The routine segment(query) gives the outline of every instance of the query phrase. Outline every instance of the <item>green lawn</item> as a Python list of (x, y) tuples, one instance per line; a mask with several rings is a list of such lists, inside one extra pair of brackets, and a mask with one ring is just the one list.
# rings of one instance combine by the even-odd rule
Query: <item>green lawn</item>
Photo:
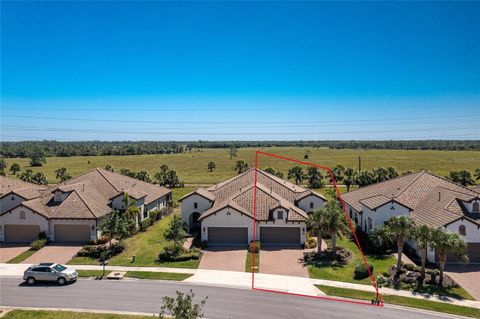
[[(341, 239), (336, 242), (338, 242), (338, 246), (350, 249), (354, 255), (352, 262), (346, 265), (333, 264), (330, 262), (314, 262), (307, 267), (311, 278), (316, 278), (329, 280), (349, 282), (361, 284), (371, 284), (371, 280), (369, 277), (359, 280), (354, 278), (354, 273), (355, 265), (363, 262), (361, 254), (354, 242), (347, 239)], [(366, 257), (369, 264), (374, 265), (374, 270), (373, 275), (376, 276), (385, 272), (396, 262), (395, 258), (389, 255), (382, 256), (372, 255), (367, 255)], [(327, 242), (330, 248), (330, 241)]]
[(12, 310), (1, 318), (6, 319), (151, 319), (153, 316), (141, 316), (110, 314), (98, 313), (100, 314), (94, 313), (73, 312), (65, 311), (54, 311), (32, 310)]
[(127, 277), (141, 279), (159, 280), (182, 281), (192, 276), (192, 274), (176, 273), (155, 272), (141, 271), (128, 271), (125, 276)]
[[(117, 169), (126, 168), (134, 171), (145, 170), (152, 175), (157, 172), (162, 164), (166, 164), (170, 167), (177, 170), (181, 179), (188, 184), (215, 184), (237, 174), (233, 169), (236, 160), (245, 160), (250, 167), (254, 166), (256, 148), (240, 148), (237, 156), (230, 160), (227, 149), (194, 149), (191, 153), (177, 154), (114, 156), (49, 157), (46, 164), (41, 167), (30, 167), (28, 158), (18, 158), (6, 159), (6, 164), (19, 163), (22, 169), (31, 168), (34, 172), (41, 171), (45, 173), (50, 183), (57, 183), (54, 170), (61, 167), (66, 167), (73, 177), (85, 171), (97, 167), (105, 167), (108, 163)], [(426, 169), (442, 176), (447, 175), (449, 171), (454, 170), (466, 169), (473, 172), (480, 161), (480, 151), (447, 151), (425, 150), (370, 150), (338, 149), (303, 147), (275, 147), (273, 148), (262, 148), (262, 151), (273, 153), (302, 160), (305, 153), (310, 152), (308, 161), (318, 164), (332, 167), (338, 164), (348, 167), (358, 167), (358, 155), (362, 160), (362, 168), (371, 169), (380, 166), (392, 166), (401, 172), (412, 170)], [(284, 173), (295, 164), (289, 162), (264, 156), (260, 156), (258, 165), (262, 168), (270, 166)], [(212, 172), (208, 172), (207, 165), (210, 161), (216, 162), (216, 169)]]
[[(251, 272), (252, 270), (252, 258), (253, 254), (250, 252), (248, 252), (247, 255), (245, 266), (245, 272)], [(259, 271), (259, 263), (260, 255), (259, 253), (255, 253), (255, 261), (254, 259), (255, 265), (255, 273), (258, 273)]]
[(39, 250), (34, 250), (30, 249), (25, 251), (8, 261), (6, 262), (9, 263), (20, 263), (28, 258), (38, 251)]
[[(397, 296), (381, 294), (382, 300), (387, 304), (392, 304), (434, 311), (475, 318), (480, 318), (480, 309), (460, 306), (444, 303), (420, 299)], [(350, 289), (332, 287), (320, 285), (316, 285), (319, 289), (328, 295), (336, 296), (354, 299), (365, 300), (369, 301), (375, 298), (375, 293), (368, 292)]]
[[(103, 271), (101, 270), (76, 270), (78, 274), (79, 277), (99, 277), (103, 275)], [(109, 271), (107, 270), (106, 269), (105, 274), (108, 275)]]
[[(145, 232), (141, 232), (125, 240), (126, 248), (124, 252), (113, 257), (109, 261), (109, 265), (114, 266), (144, 266), (163, 267), (186, 268), (198, 268), (199, 260), (193, 260), (174, 262), (158, 262), (158, 255), (163, 248), (170, 243), (164, 239), (163, 234), (174, 215), (170, 215), (159, 221), (154, 225), (149, 227)], [(80, 257), (75, 257), (67, 263), (70, 264), (100, 264), (95, 260), (90, 258)], [(132, 256), (136, 255), (136, 260), (132, 264)]]

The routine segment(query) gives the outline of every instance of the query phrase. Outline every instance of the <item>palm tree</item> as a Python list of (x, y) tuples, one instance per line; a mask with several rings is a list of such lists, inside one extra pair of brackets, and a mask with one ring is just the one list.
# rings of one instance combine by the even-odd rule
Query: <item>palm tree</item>
[(314, 189), (317, 188), (322, 188), (323, 186), (323, 176), (321, 172), (316, 168), (314, 167), (310, 167), (307, 171), (306, 177), (308, 181), (308, 188)]
[(393, 243), (396, 242), (397, 246), (397, 263), (396, 274), (397, 278), (400, 274), (402, 254), (405, 243), (408, 239), (412, 238), (415, 225), (414, 221), (410, 217), (404, 216), (397, 216), (391, 218), (383, 225), (378, 228), (374, 231), (373, 236), (377, 238), (381, 238), (387, 242)]
[(137, 221), (140, 210), (137, 206), (135, 206), (136, 201), (130, 197), (130, 195), (126, 192), (125, 191), (123, 200), (122, 200), (125, 211), (124, 213), (126, 217), (135, 221)]
[(365, 170), (363, 171), (362, 171), (358, 174), (357, 183), (360, 187), (362, 187), (370, 185), (375, 183), (375, 176), (371, 171)]
[(474, 175), (476, 179), (476, 180), (480, 180), (480, 168), (477, 168), (475, 171)]
[(65, 167), (63, 167), (55, 170), (56, 176), (56, 178), (60, 180), (60, 182), (63, 182), (69, 179), (71, 179), (71, 175), (70, 175)]
[(375, 182), (381, 182), (385, 181), (389, 179), (389, 175), (390, 173), (386, 168), (382, 167), (379, 167), (375, 169), (371, 172), (373, 173)]
[[(341, 165), (337, 165), (332, 169), (332, 173), (333, 177), (334, 178), (336, 183), (338, 183), (342, 182), (344, 178), (345, 168), (345, 167)], [(333, 183), (331, 176), (330, 177), (330, 182)]]
[(288, 176), (286, 176), (290, 179), (294, 179), (295, 182), (298, 186), (302, 180), (305, 178), (305, 174), (303, 170), (300, 166), (296, 166), (288, 170)]
[(420, 225), (415, 228), (413, 236), (417, 243), (419, 250), (420, 248), (421, 268), (421, 279), (425, 278), (425, 272), (427, 256), (427, 251), (428, 247), (432, 240), (432, 235), (433, 229), (426, 225)]
[(238, 160), (240, 161), (237, 161), (235, 166), (234, 169), (238, 172), (236, 173), (240, 174), (244, 172), (247, 171), (249, 165), (242, 160)]
[(332, 256), (335, 258), (337, 250), (336, 242), (337, 236), (343, 237), (348, 234), (350, 229), (347, 225), (347, 221), (344, 213), (338, 201), (334, 200), (327, 202), (324, 208), (319, 209), (323, 217), (321, 220), (322, 233), (327, 233), (331, 236), (332, 244)]
[(209, 171), (212, 172), (216, 167), (215, 163), (213, 162), (209, 162), (207, 166)]
[(466, 244), (464, 240), (456, 233), (449, 232), (440, 228), (436, 229), (432, 232), (432, 244), (435, 249), (438, 256), (439, 261), (440, 273), (439, 285), (442, 285), (443, 283), (444, 270), (447, 259), (448, 253), (454, 253), (458, 259), (467, 262), (469, 257), (465, 254), (466, 248)]
[(357, 184), (357, 180), (358, 176), (357, 172), (352, 168), (347, 168), (344, 173), (344, 183), (347, 187), (347, 192), (348, 192), (351, 186)]
[(10, 170), (14, 176), (19, 170), (20, 172), (21, 168), (19, 164), (17, 163), (13, 163), (10, 168)]
[(307, 226), (310, 230), (311, 233), (317, 237), (317, 255), (319, 256), (321, 255), (322, 237), (323, 223), (324, 216), (321, 209), (319, 209), (310, 214), (309, 215), (307, 221)]

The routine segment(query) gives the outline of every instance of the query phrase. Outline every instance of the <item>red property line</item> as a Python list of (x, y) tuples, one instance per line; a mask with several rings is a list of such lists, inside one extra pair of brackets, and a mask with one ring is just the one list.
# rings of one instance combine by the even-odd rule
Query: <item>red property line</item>
[(257, 183), (258, 161), (259, 155), (263, 155), (280, 159), (326, 170), (329, 174), (333, 183), (334, 187), (349, 225), (351, 231), (354, 236), (356, 244), (360, 251), (376, 293), (377, 297), (380, 301), (380, 305), (357, 301), (333, 298), (321, 296), (312, 296), (278, 291), (258, 288), (254, 288), (255, 258), (255, 254), (252, 254), (252, 290), (256, 290), (268, 292), (273, 292), (277, 293), (294, 295), (307, 297), (345, 302), (368, 305), (383, 306), (384, 304), (375, 281), (364, 253), (361, 247), (353, 226), (353, 224), (346, 210), (345, 205), (330, 167), (323, 166), (290, 158), (275, 154), (263, 152), (258, 150), (257, 149), (255, 159), (254, 188), (254, 227), (253, 231), (254, 239), (252, 246), (253, 250), (255, 250), (256, 233), (257, 217), (256, 219), (257, 207), (256, 203), (257, 193)]

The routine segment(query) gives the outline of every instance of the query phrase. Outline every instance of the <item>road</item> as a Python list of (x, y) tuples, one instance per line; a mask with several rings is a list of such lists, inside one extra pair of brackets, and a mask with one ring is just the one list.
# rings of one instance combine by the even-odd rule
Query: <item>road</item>
[(167, 295), (173, 296), (176, 290), (187, 292), (191, 288), (196, 294), (196, 298), (208, 297), (204, 312), (206, 318), (263, 318), (268, 319), (291, 318), (333, 318), (340, 318), (357, 319), (374, 318), (403, 319), (410, 315), (418, 319), (447, 318), (449, 317), (404, 308), (398, 309), (387, 307), (378, 307), (304, 297), (240, 289), (211, 287), (180, 283), (139, 280), (114, 281), (81, 279), (76, 283), (62, 287), (49, 284), (27, 287), (20, 278), (0, 278), (0, 306), (8, 306), (68, 308), (158, 313), (162, 304), (161, 297)]

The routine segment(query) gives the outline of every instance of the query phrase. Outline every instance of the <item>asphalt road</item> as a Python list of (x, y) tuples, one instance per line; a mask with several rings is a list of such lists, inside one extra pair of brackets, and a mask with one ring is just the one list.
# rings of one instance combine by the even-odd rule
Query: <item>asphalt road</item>
[(73, 284), (61, 287), (48, 284), (31, 287), (25, 285), (20, 278), (0, 278), (0, 306), (42, 307), (88, 309), (158, 313), (162, 304), (161, 297), (167, 295), (174, 296), (176, 290), (187, 292), (191, 288), (196, 294), (196, 298), (208, 297), (204, 312), (206, 318), (263, 318), (267, 319), (290, 318), (340, 318), (357, 319), (373, 318), (404, 319), (409, 316), (419, 319), (444, 318), (449, 317), (414, 310), (351, 304), (342, 302), (241, 289), (211, 287), (171, 282), (147, 281), (133, 281), (129, 280), (119, 281), (102, 281), (82, 279)]

